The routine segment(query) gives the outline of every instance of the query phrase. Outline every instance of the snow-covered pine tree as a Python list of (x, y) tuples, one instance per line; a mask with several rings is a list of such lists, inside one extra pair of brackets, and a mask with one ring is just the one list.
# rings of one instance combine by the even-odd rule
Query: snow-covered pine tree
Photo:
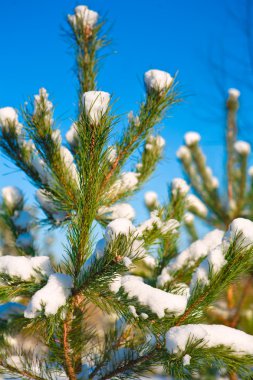
[[(79, 83), (78, 104), (75, 120), (66, 136), (68, 147), (62, 144), (61, 134), (53, 118), (53, 106), (45, 89), (41, 89), (33, 102), (22, 111), (23, 125), (19, 123), (17, 111), (9, 107), (0, 109), (1, 137), (0, 143), (2, 151), (23, 171), (37, 188), (36, 198), (46, 217), (49, 227), (60, 227), (66, 232), (67, 242), (61, 263), (57, 266), (46, 256), (41, 256), (38, 250), (27, 250), (20, 245), (15, 256), (6, 254), (0, 257), (0, 304), (0, 369), (5, 376), (39, 380), (65, 378), (74, 379), (128, 379), (141, 378), (161, 366), (168, 375), (178, 379), (200, 378), (207, 367), (212, 367), (215, 374), (238, 373), (241, 378), (251, 378), (253, 361), (253, 336), (227, 326), (206, 324), (205, 312), (228, 286), (251, 268), (253, 245), (253, 224), (250, 220), (237, 218), (228, 226), (226, 232), (216, 229), (183, 252), (178, 253), (177, 242), (180, 226), (184, 219), (186, 199), (189, 188), (183, 179), (173, 179), (167, 203), (159, 204), (153, 193), (146, 195), (146, 202), (150, 210), (150, 218), (136, 227), (132, 222), (135, 213), (130, 205), (121, 202), (135, 193), (151, 175), (162, 156), (165, 140), (153, 130), (174, 103), (178, 101), (175, 78), (160, 70), (149, 70), (144, 77), (146, 95), (136, 116), (130, 113), (127, 127), (119, 134), (119, 118), (113, 113), (110, 93), (98, 91), (97, 74), (100, 51), (107, 43), (103, 30), (104, 26), (97, 13), (79, 5), (68, 19), (75, 49), (77, 73)], [(141, 151), (138, 163), (131, 172), (125, 171), (125, 164)], [(3, 200), (11, 199), (11, 205), (22, 208), (15, 200), (15, 189), (9, 189)], [(104, 229), (103, 238), (97, 242), (94, 227), (99, 223)], [(13, 232), (19, 227), (13, 222)], [(117, 124), (117, 135), (112, 134)]]

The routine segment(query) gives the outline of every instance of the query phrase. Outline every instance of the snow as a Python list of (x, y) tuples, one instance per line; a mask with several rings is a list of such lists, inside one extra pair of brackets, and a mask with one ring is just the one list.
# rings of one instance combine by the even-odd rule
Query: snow
[(2, 192), (2, 197), (7, 206), (12, 206), (10, 207), (16, 208), (23, 200), (23, 194), (20, 189), (14, 186), (9, 186), (2, 188), (1, 194)]
[(9, 303), (1, 304), (0, 307), (0, 320), (7, 320), (13, 315), (23, 314), (25, 307), (25, 306), (19, 303), (13, 302), (7, 302)]
[(177, 195), (175, 194), (180, 193), (182, 195), (186, 195), (188, 192), (190, 188), (186, 181), (181, 178), (174, 178), (172, 181), (172, 191), (173, 195)]
[(72, 123), (71, 127), (70, 128), (67, 132), (65, 136), (67, 141), (71, 146), (75, 146), (77, 145), (78, 139), (77, 127), (76, 123)]
[(194, 215), (192, 213), (188, 212), (187, 213), (186, 212), (184, 216), (183, 220), (184, 218), (184, 223), (187, 225), (189, 225), (193, 223), (194, 221)]
[(229, 226), (227, 232), (225, 233), (223, 241), (225, 245), (228, 245), (233, 241), (237, 234), (241, 233), (242, 235), (239, 239), (239, 241), (242, 247), (246, 247), (253, 244), (253, 222), (247, 219), (241, 218), (235, 218)]
[(108, 207), (104, 206), (98, 209), (98, 215), (104, 216), (108, 219), (113, 220), (119, 218), (125, 218), (131, 220), (135, 219), (135, 211), (131, 205), (126, 203), (120, 203)]
[(172, 281), (173, 279), (173, 278), (168, 272), (168, 270), (166, 266), (165, 269), (164, 267), (161, 273), (157, 278), (157, 284), (156, 284), (158, 287), (163, 288), (166, 283)]
[(108, 92), (98, 91), (88, 91), (83, 94), (82, 99), (86, 114), (87, 114), (92, 122), (96, 124), (100, 121), (102, 117), (106, 112), (108, 108), (110, 100), (110, 95)]
[(219, 181), (217, 177), (212, 177), (212, 186), (215, 190), (216, 189), (219, 187)]
[(133, 172), (123, 172), (121, 175), (120, 182), (120, 186), (125, 190), (123, 191), (133, 190), (135, 189), (137, 184), (138, 184), (138, 174)]
[(177, 158), (181, 159), (190, 160), (191, 158), (191, 154), (189, 149), (185, 146), (181, 146), (178, 150), (176, 154), (177, 156)]
[(205, 217), (207, 216), (208, 212), (208, 210), (204, 203), (196, 196), (192, 194), (188, 194), (186, 198), (186, 204), (189, 209), (195, 212), (199, 215)]
[(57, 210), (56, 206), (53, 201), (50, 200), (50, 194), (48, 193), (44, 190), (38, 189), (40, 190), (37, 190), (35, 197), (38, 202), (42, 208), (43, 209), (50, 214), (52, 214), (52, 216), (55, 220), (55, 221), (59, 223), (63, 221), (66, 217), (68, 212)]
[(97, 243), (95, 248), (94, 253), (95, 254), (97, 258), (99, 258), (103, 257), (105, 248), (106, 246), (106, 240), (102, 238), (103, 239), (100, 239)]
[(75, 15), (68, 15), (68, 18), (69, 20), (74, 26), (75, 27), (77, 23), (77, 19), (80, 19), (82, 22), (84, 27), (88, 27), (93, 28), (97, 22), (98, 20), (98, 13), (94, 11), (89, 9), (87, 6), (83, 5), (80, 5), (75, 8)]
[[(146, 149), (150, 149), (150, 151), (154, 147), (158, 148), (160, 151), (166, 145), (166, 141), (165, 140), (162, 136), (158, 135), (157, 136), (149, 135), (147, 138), (147, 142)], [(147, 145), (151, 145), (150, 148), (147, 148)]]
[(136, 230), (133, 224), (128, 219), (124, 218), (118, 218), (108, 224), (105, 231), (105, 239), (108, 241), (114, 240), (117, 236), (122, 235), (128, 236), (133, 232)]
[(31, 214), (31, 213), (25, 210), (20, 210), (22, 211), (15, 211), (14, 215), (12, 218), (13, 223), (16, 227), (17, 228), (21, 230), (26, 230), (33, 222), (34, 224), (34, 218)]
[(86, 260), (82, 267), (83, 272), (84, 271), (88, 271), (95, 261), (103, 257), (106, 246), (107, 243), (105, 239), (101, 238), (103, 239), (98, 240), (98, 241), (93, 252), (90, 257)]
[(140, 236), (144, 234), (148, 231), (150, 231), (154, 228), (155, 228), (159, 229), (161, 234), (165, 235), (169, 233), (175, 233), (180, 224), (177, 220), (173, 219), (170, 219), (166, 221), (162, 221), (158, 215), (158, 212), (159, 211), (155, 210), (150, 213), (150, 218), (145, 221), (137, 227), (136, 232), (137, 235)]
[(248, 170), (248, 175), (251, 177), (253, 177), (253, 166), (250, 166)]
[(159, 70), (155, 69), (151, 69), (144, 74), (144, 81), (148, 92), (149, 91), (153, 90), (158, 91), (160, 91), (168, 89), (171, 85), (173, 81), (173, 79), (170, 74), (164, 71)]
[(229, 88), (228, 91), (229, 96), (234, 99), (236, 100), (238, 99), (240, 95), (240, 91), (238, 89), (234, 88)]
[(143, 167), (143, 164), (141, 163), (137, 163), (135, 167), (136, 167), (137, 171), (141, 171)]
[(124, 265), (126, 268), (130, 268), (132, 265), (132, 260), (128, 257), (124, 257), (122, 261)]
[(117, 179), (111, 187), (110, 192), (110, 193), (114, 194), (115, 193), (121, 193), (129, 191), (134, 191), (132, 190), (136, 189), (138, 183), (138, 179), (139, 173), (131, 172), (124, 172), (120, 175), (119, 179)]
[(152, 229), (156, 226), (158, 229), (161, 225), (161, 220), (158, 216), (158, 215), (157, 211), (152, 211), (150, 215), (150, 218), (145, 221), (140, 225), (137, 228), (137, 235), (142, 235), (147, 231), (153, 230)]
[(238, 154), (244, 155), (248, 155), (250, 153), (251, 149), (251, 148), (250, 144), (244, 141), (239, 140), (235, 142), (234, 147), (234, 148)]
[(74, 158), (70, 150), (63, 146), (61, 146), (60, 149), (60, 154), (63, 162), (66, 167), (69, 171), (73, 178), (78, 184), (79, 182), (79, 175), (77, 169), (77, 168), (74, 162)]
[(42, 113), (42, 114), (47, 122), (48, 120), (52, 125), (53, 121), (51, 117), (51, 112), (53, 108), (53, 106), (52, 102), (48, 100), (49, 95), (46, 89), (44, 88), (40, 88), (39, 90), (39, 94), (35, 95), (34, 98), (34, 115)]
[(213, 275), (214, 274), (218, 273), (227, 262), (225, 259), (224, 254), (225, 253), (222, 244), (216, 246), (216, 247), (212, 249), (205, 259), (196, 270), (193, 275), (190, 287), (192, 289), (195, 287), (198, 282), (203, 284), (204, 285), (208, 285), (209, 283), (209, 275), (211, 270)]
[(40, 280), (40, 275), (38, 271), (44, 276), (49, 276), (53, 272), (51, 266), (49, 257), (45, 256), (32, 257), (18, 256), (13, 256), (8, 255), (0, 257), (0, 272), (6, 274), (10, 276), (15, 276), (19, 277), (23, 280), (30, 280), (33, 276), (36, 280)]
[(156, 266), (156, 259), (152, 256), (148, 254), (143, 257), (143, 261), (147, 266), (151, 268), (155, 268)]
[(191, 356), (187, 354), (183, 356), (183, 366), (187, 366), (190, 365), (191, 357)]
[(199, 133), (195, 132), (187, 132), (184, 136), (185, 143), (187, 146), (191, 146), (197, 143), (201, 140), (201, 137)]
[(108, 160), (111, 164), (114, 163), (115, 159), (116, 161), (117, 155), (117, 149), (113, 146), (109, 146), (107, 152), (107, 156)]
[(183, 314), (186, 308), (187, 302), (187, 298), (184, 296), (168, 293), (159, 289), (150, 286), (146, 284), (140, 278), (129, 275), (121, 277), (119, 275), (115, 282), (111, 283), (110, 289), (116, 293), (119, 291), (121, 286), (126, 294), (127, 293), (129, 299), (136, 298), (142, 306), (146, 306), (155, 314), (160, 318), (162, 318), (168, 313), (170, 313), (177, 316)]
[(61, 132), (59, 129), (54, 129), (56, 130), (53, 130), (52, 134), (52, 138), (56, 144), (60, 145), (62, 141)]
[(139, 116), (134, 116), (134, 115), (133, 111), (130, 111), (127, 116), (128, 116), (128, 122), (134, 124), (135, 126), (139, 126), (140, 125), (140, 121)]
[(0, 125), (7, 128), (9, 123), (14, 123), (16, 126), (18, 123), (18, 115), (15, 109), (11, 107), (3, 107), (5, 108), (0, 108)]
[(20, 234), (16, 240), (16, 246), (22, 248), (28, 248), (33, 246), (34, 239), (31, 233), (27, 232), (23, 232), (25, 233)]
[(59, 308), (66, 304), (67, 299), (71, 294), (71, 289), (73, 285), (72, 277), (68, 275), (59, 273), (54, 274), (50, 275), (47, 284), (35, 293), (32, 297), (24, 313), (24, 318), (34, 318), (44, 309), (45, 315), (47, 316), (56, 314)]
[(178, 228), (180, 227), (180, 223), (177, 220), (173, 219), (169, 219), (169, 220), (162, 222), (161, 220), (160, 230), (163, 235), (165, 235), (169, 233), (176, 233)]
[(169, 353), (176, 353), (180, 351), (185, 351), (188, 341), (191, 337), (197, 340), (204, 340), (205, 346), (209, 348), (218, 346), (222, 345), (230, 349), (238, 354), (253, 354), (253, 336), (249, 335), (242, 331), (225, 326), (221, 325), (192, 324), (173, 327), (166, 333), (166, 348)]
[(221, 243), (224, 235), (223, 231), (216, 229), (207, 234), (202, 240), (198, 240), (193, 243), (186, 249), (180, 253), (174, 258), (170, 262), (167, 268), (168, 273), (172, 273), (182, 268), (187, 265), (190, 266), (194, 266), (196, 262), (200, 259), (206, 257), (210, 250), (211, 250)]
[(136, 308), (132, 305), (131, 305), (127, 308), (129, 308), (129, 310), (134, 317), (137, 318), (138, 318), (138, 313), (137, 315)]
[(42, 158), (34, 151), (31, 156), (31, 164), (38, 173), (39, 176), (42, 183), (44, 184), (52, 182), (52, 177), (46, 164)]
[(157, 207), (159, 205), (158, 198), (158, 194), (156, 192), (152, 191), (149, 191), (145, 193), (144, 196), (145, 203), (147, 207)]

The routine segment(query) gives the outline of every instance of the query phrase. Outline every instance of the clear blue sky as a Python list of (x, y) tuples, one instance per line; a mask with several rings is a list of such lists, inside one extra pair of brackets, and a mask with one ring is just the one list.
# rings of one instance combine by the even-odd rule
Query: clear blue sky
[[(171, 111), (170, 118), (163, 123), (162, 135), (167, 139), (166, 158), (144, 190), (155, 189), (163, 199), (167, 191), (166, 186), (173, 177), (182, 175), (179, 166), (176, 162), (175, 153), (183, 138), (183, 134), (189, 130), (196, 130), (202, 134), (204, 147), (215, 173), (221, 178), (221, 163), (224, 158), (222, 144), (225, 123), (224, 98), (228, 87), (237, 87), (242, 91), (240, 129), (241, 137), (250, 140), (253, 129), (252, 118), (253, 91), (251, 91), (253, 63), (250, 66), (251, 26), (248, 22), (252, 16), (251, 8), (247, 8), (247, 0), (172, 0), (89, 0), (85, 2), (90, 8), (107, 15), (112, 27), (110, 32), (113, 42), (109, 50), (110, 55), (103, 65), (99, 79), (100, 89), (111, 92), (118, 99), (117, 108), (120, 113), (126, 113), (136, 108), (144, 93), (141, 77), (145, 71), (151, 68), (166, 70), (173, 74), (177, 71), (184, 102)], [(9, 106), (19, 107), (28, 97), (36, 93), (41, 86), (47, 88), (56, 106), (56, 117), (64, 135), (71, 123), (70, 119), (75, 117), (76, 83), (72, 70), (74, 60), (68, 45), (62, 35), (61, 29), (65, 24), (65, 17), (79, 2), (72, 0), (0, 0), (0, 107)], [(25, 180), (22, 173), (14, 171), (6, 160), (1, 158), (0, 167), (0, 187), (10, 184), (20, 185), (32, 203), (34, 190)], [(132, 203), (142, 212), (143, 190)]]

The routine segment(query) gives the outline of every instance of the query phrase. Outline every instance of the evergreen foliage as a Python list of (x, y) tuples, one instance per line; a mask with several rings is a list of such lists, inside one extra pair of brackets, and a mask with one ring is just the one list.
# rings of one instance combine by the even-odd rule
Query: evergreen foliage
[[(194, 243), (185, 251), (179, 252), (180, 227), (186, 223), (189, 208), (189, 187), (183, 179), (174, 179), (169, 189), (168, 200), (161, 205), (154, 193), (146, 195), (146, 204), (151, 216), (137, 227), (132, 223), (134, 212), (130, 205), (123, 202), (141, 188), (150, 177), (163, 156), (164, 139), (155, 133), (155, 128), (179, 100), (175, 76), (159, 70), (149, 70), (144, 77), (146, 93), (135, 116), (130, 111), (126, 128), (121, 133), (114, 133), (121, 120), (113, 111), (113, 101), (108, 93), (99, 90), (97, 79), (101, 51), (109, 42), (104, 33), (105, 21), (100, 21), (97, 13), (79, 5), (68, 18), (69, 30), (76, 62), (76, 73), (79, 86), (77, 116), (66, 136), (67, 144), (62, 144), (61, 134), (54, 119), (54, 108), (47, 92), (44, 88), (22, 110), (23, 125), (19, 122), (17, 112), (9, 107), (0, 109), (1, 150), (14, 164), (24, 172), (37, 189), (36, 199), (45, 216), (42, 220), (32, 215), (25, 207), (24, 197), (17, 188), (9, 188), (2, 191), (1, 218), (1, 239), (3, 243), (0, 259), (0, 371), (4, 376), (40, 380), (64, 378), (72, 379), (135, 379), (154, 376), (160, 372), (177, 379), (214, 378), (220, 375), (239, 376), (244, 379), (252, 378), (253, 352), (253, 336), (230, 328), (231, 341), (191, 335), (184, 346), (179, 339), (173, 349), (173, 332), (186, 325), (193, 325), (200, 331), (215, 301), (233, 284), (252, 270), (253, 224), (249, 215), (251, 194), (246, 188), (246, 172), (247, 154), (240, 146), (234, 149), (235, 135), (228, 137), (228, 180), (232, 195), (226, 207), (218, 193), (215, 181), (206, 166), (203, 154), (198, 144), (198, 134), (191, 134), (181, 156), (184, 167), (192, 185), (210, 211), (210, 217), (195, 205), (196, 214), (212, 225), (228, 231), (215, 230), (208, 236)], [(46, 225), (50, 228), (62, 228), (68, 238), (62, 260), (58, 265), (40, 252), (34, 243), (32, 230)], [(238, 101), (232, 95), (228, 103), (229, 115), (229, 128), (234, 131), (234, 119)], [(133, 154), (140, 156), (133, 171), (125, 172), (126, 164), (132, 160)], [(104, 237), (97, 241), (94, 229), (97, 223), (103, 228)], [(196, 240), (196, 229), (192, 226), (189, 230)]]

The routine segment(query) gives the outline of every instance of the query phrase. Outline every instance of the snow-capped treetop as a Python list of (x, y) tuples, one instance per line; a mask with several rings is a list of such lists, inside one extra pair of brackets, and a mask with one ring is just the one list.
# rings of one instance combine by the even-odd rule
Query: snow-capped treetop
[(197, 143), (201, 140), (201, 137), (199, 133), (195, 132), (187, 132), (184, 136), (185, 143), (187, 146), (191, 146)]
[(240, 243), (244, 246), (252, 245), (253, 241), (253, 222), (247, 219), (243, 218), (237, 218), (233, 220), (224, 236), (223, 240), (225, 244), (230, 244), (236, 236), (237, 234), (241, 233)]
[(229, 88), (228, 91), (229, 97), (230, 97), (236, 100), (238, 99), (240, 95), (240, 91), (238, 89), (234, 88)]
[(8, 127), (8, 123), (10, 122), (15, 124), (16, 126), (18, 123), (18, 115), (15, 109), (11, 107), (3, 107), (5, 108), (0, 108), (0, 126), (4, 127)]
[(242, 155), (248, 155), (250, 152), (251, 148), (250, 144), (244, 141), (240, 141), (240, 140), (235, 142), (234, 147), (237, 152), (238, 153)]
[(133, 224), (128, 219), (124, 218), (118, 218), (108, 224), (105, 231), (105, 239), (108, 241), (115, 239), (118, 235), (122, 234), (127, 236), (131, 233), (135, 231), (135, 228)]
[(190, 188), (189, 186), (184, 179), (180, 178), (174, 178), (171, 185), (172, 187), (172, 192), (173, 194), (177, 194), (177, 192), (178, 192), (183, 195), (186, 195), (188, 192)]
[(168, 73), (167, 72), (155, 69), (154, 69), (147, 71), (144, 76), (144, 80), (147, 90), (148, 91), (152, 90), (159, 91), (165, 90), (169, 88), (173, 81), (173, 77)]
[(83, 105), (85, 109), (86, 114), (88, 115), (92, 122), (96, 124), (100, 121), (102, 117), (106, 112), (108, 108), (110, 100), (110, 95), (108, 92), (98, 91), (88, 91), (83, 94), (82, 99)]
[(159, 204), (158, 200), (158, 196), (156, 192), (152, 191), (149, 191), (145, 193), (144, 196), (145, 203), (147, 207), (151, 207), (151, 206), (155, 207)]
[(7, 206), (12, 206), (10, 207), (16, 208), (23, 200), (23, 194), (20, 189), (14, 186), (8, 186), (3, 188), (2, 189), (2, 197)]
[(191, 154), (189, 149), (185, 146), (181, 146), (178, 150), (176, 154), (177, 156), (177, 158), (181, 159), (190, 160), (191, 158)]
[(15, 276), (19, 277), (23, 280), (29, 280), (33, 276), (36, 280), (41, 278), (38, 271), (45, 275), (49, 276), (53, 272), (51, 267), (50, 260), (48, 256), (29, 257), (21, 256), (11, 256), (7, 255), (0, 257), (0, 272), (7, 274), (11, 276)]
[(171, 328), (166, 334), (166, 348), (169, 353), (176, 353), (180, 351), (185, 351), (189, 339), (203, 340), (205, 347), (214, 347), (222, 345), (227, 347), (238, 354), (246, 354), (253, 355), (253, 336), (249, 335), (242, 331), (229, 327), (222, 325), (189, 324), (189, 325), (176, 326)]
[(80, 5), (75, 8), (75, 14), (73, 15), (68, 15), (68, 18), (71, 23), (75, 26), (76, 26), (77, 20), (77, 18), (81, 19), (84, 27), (88, 26), (91, 28), (93, 28), (97, 22), (99, 17), (98, 13), (94, 11), (89, 9), (87, 6), (83, 5)]

